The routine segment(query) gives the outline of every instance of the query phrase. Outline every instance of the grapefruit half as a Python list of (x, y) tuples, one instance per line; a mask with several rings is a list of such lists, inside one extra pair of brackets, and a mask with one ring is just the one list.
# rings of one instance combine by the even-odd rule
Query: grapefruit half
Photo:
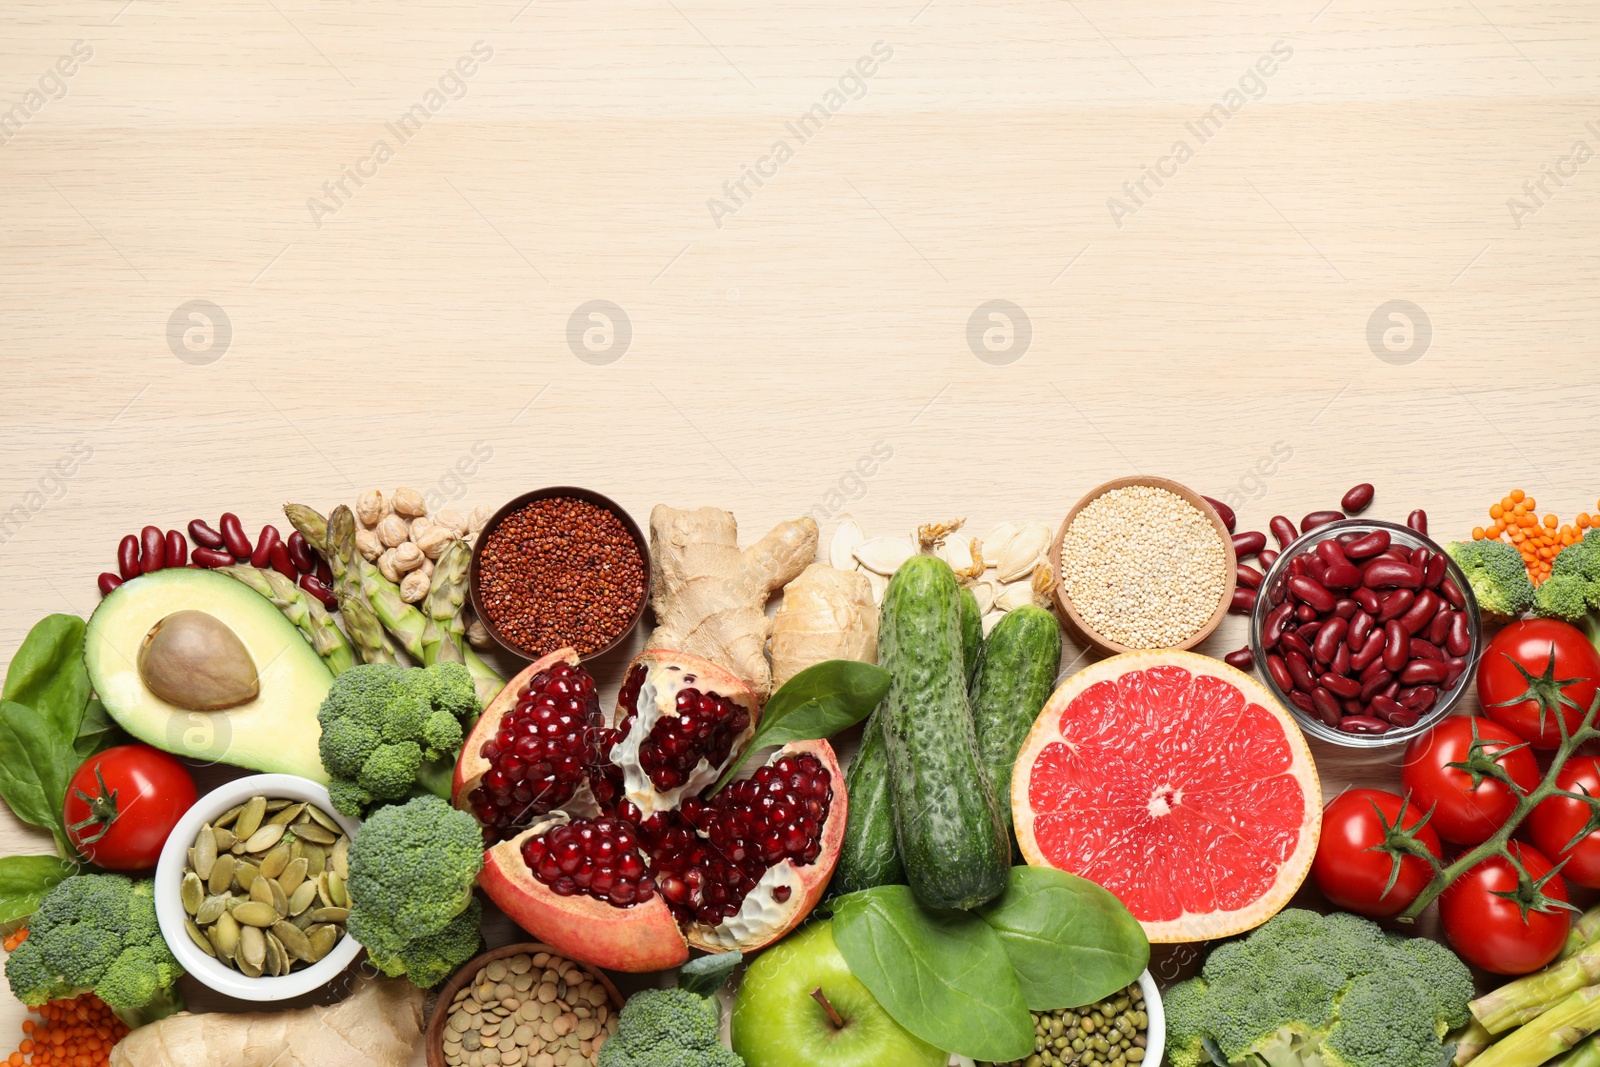
[(1309, 748), (1290, 716), (1256, 680), (1219, 661), (1185, 651), (1126, 652), (1089, 666), (1060, 684), (1041, 713), (1017, 758), (1011, 797), (1018, 841), (1029, 864), (1054, 867), (1088, 878), (1115, 894), (1143, 925), (1151, 942), (1187, 942), (1227, 936), (1256, 927), (1284, 907), (1306, 878), (1319, 841), (1321, 812), (1319, 780)]

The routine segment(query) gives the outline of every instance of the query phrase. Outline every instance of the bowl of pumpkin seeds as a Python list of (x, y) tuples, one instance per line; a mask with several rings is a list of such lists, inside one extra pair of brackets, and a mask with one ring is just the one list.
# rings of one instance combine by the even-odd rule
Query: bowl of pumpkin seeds
[(286, 774), (264, 774), (234, 780), (201, 797), (178, 823), (164, 845), (156, 873), (156, 909), (163, 936), (185, 970), (209, 987), (236, 998), (261, 1001), (296, 997), (325, 985), (348, 966), (362, 948), (346, 932), (348, 849), (359, 823), (335, 813), (325, 787), (313, 781)]

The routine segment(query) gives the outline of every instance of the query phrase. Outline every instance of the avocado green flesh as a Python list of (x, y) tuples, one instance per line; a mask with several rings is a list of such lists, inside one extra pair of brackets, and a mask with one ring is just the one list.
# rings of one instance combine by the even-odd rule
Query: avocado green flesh
[[(132, 736), (163, 750), (194, 759), (222, 762), (263, 771), (295, 774), (321, 782), (328, 781), (318, 753), (318, 710), (332, 682), (332, 674), (311, 646), (271, 602), (232, 578), (202, 570), (176, 567), (129, 580), (103, 600), (89, 621), (85, 642), (86, 663), (93, 686), (111, 716)], [(254, 700), (222, 711), (192, 711), (155, 697), (143, 682), (137, 664), (144, 637), (163, 618), (183, 610), (197, 610), (215, 617), (239, 637), (259, 671), (260, 693)]]

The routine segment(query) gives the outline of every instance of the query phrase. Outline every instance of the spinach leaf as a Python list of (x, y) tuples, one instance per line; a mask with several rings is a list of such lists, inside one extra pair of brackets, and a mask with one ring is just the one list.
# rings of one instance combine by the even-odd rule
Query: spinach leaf
[(27, 706), (8, 700), (0, 700), (0, 795), (20, 820), (51, 831), (63, 856), (71, 857), (76, 854), (66, 836), (62, 811), (67, 786), (79, 763), (72, 748), (71, 735), (62, 736), (53, 724)]
[(1143, 928), (1114, 895), (1094, 883), (1070, 873), (1040, 867), (1014, 866), (1002, 896), (978, 909), (977, 914), (1000, 936), (1029, 1008), (1037, 1012), (1091, 1004), (1132, 983), (1147, 966), (1150, 949)]
[(53, 725), (58, 735), (70, 739), (76, 736), (90, 695), (90, 684), (84, 660), (85, 622), (75, 615), (55, 614), (46, 617), (33, 627), (9, 664), (0, 698), (29, 707)]
[(732, 973), (743, 960), (742, 953), (737, 950), (698, 958), (683, 965), (678, 971), (678, 987), (705, 997), (714, 996), (727, 982)]
[(7, 856), (0, 859), (0, 928), (13, 929), (24, 919), (31, 916), (50, 889), (76, 871), (76, 864), (53, 856)]
[[(847, 660), (829, 660), (804, 669), (791, 678), (773, 694), (763, 709), (757, 729), (745, 752), (749, 753), (795, 741), (827, 738), (863, 720), (882, 699), (890, 684), (890, 673), (876, 665)], [(743, 760), (733, 762), (710, 793), (718, 792), (735, 777)]]
[(918, 1037), (942, 1049), (980, 1060), (1002, 1062), (1026, 1058), (1034, 1049), (1034, 1024), (1000, 937), (985, 921), (968, 912), (927, 910), (918, 903), (907, 886), (882, 886), (843, 896), (834, 902), (833, 936), (850, 969), (899, 1024)]
[(112, 746), (126, 743), (130, 740), (117, 723), (111, 718), (99, 698), (90, 698), (72, 747), (80, 765), (94, 755)]

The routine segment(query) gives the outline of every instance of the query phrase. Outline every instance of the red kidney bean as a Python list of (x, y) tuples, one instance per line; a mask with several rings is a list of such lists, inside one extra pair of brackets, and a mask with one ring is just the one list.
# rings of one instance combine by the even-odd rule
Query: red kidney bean
[(1369, 701), (1376, 694), (1381, 692), (1393, 682), (1393, 676), (1386, 671), (1381, 669), (1381, 661), (1377, 663), (1379, 670), (1372, 678), (1362, 680), (1362, 688), (1358, 699)]
[(1402, 545), (1395, 544), (1380, 555), (1404, 564), (1410, 564), (1413, 551)]
[(1245, 559), (1258, 553), (1266, 544), (1266, 535), (1258, 531), (1251, 531), (1232, 535), (1232, 542), (1237, 559)]
[(1325, 539), (1318, 543), (1315, 550), (1317, 555), (1329, 565), (1349, 562), (1338, 542), (1333, 539)]
[(1351, 594), (1352, 599), (1355, 599), (1362, 609), (1370, 614), (1376, 615), (1380, 609), (1380, 599), (1374, 591), (1364, 587), (1355, 589)]
[(1269, 520), (1269, 528), (1281, 548), (1286, 548), (1297, 538), (1298, 533), (1292, 521), (1283, 515), (1276, 515)]
[(1367, 711), (1366, 706), (1358, 699), (1351, 699), (1341, 698), (1340, 703), (1343, 710), (1346, 715), (1364, 715)]
[(1347, 561), (1328, 565), (1321, 579), (1324, 584), (1331, 588), (1343, 590), (1352, 590), (1363, 585), (1363, 573), (1355, 566)]
[(1371, 699), (1370, 706), (1377, 715), (1387, 721), (1391, 720), (1392, 715), (1406, 711), (1406, 707), (1393, 698), (1380, 694), (1376, 694)]
[(260, 568), (269, 566), (271, 559), (271, 551), (273, 546), (280, 543), (280, 535), (276, 527), (269, 524), (263, 527), (256, 545), (250, 554), (250, 565)]
[(194, 564), (207, 569), (231, 565), (236, 562), (235, 558), (229, 551), (207, 548), (195, 548), (191, 555)]
[(1246, 564), (1240, 563), (1236, 565), (1236, 578), (1238, 583), (1251, 589), (1259, 589), (1264, 578), (1262, 572)]
[[(333, 584), (333, 578), (330, 566), (325, 559), (317, 559), (314, 575), (324, 588), (328, 590), (330, 597)], [(334, 604), (338, 603), (335, 598)]]
[(1426, 562), (1430, 555), (1428, 549), (1424, 546), (1416, 546), (1410, 550), (1407, 559), (1410, 564), (1416, 567), (1420, 570), (1425, 570)]
[(1280, 554), (1278, 551), (1270, 549), (1262, 549), (1257, 555), (1259, 565), (1264, 569), (1270, 569), (1276, 561)]
[(1447, 575), (1440, 583), (1439, 592), (1454, 608), (1461, 609), (1465, 607), (1465, 599), (1460, 589), (1452, 578)]
[(131, 534), (125, 536), (120, 542), (118, 548), (118, 565), (120, 577), (125, 580), (138, 576), (140, 572), (140, 538), (136, 535)]
[(306, 592), (316, 597), (330, 610), (337, 610), (338, 606), (337, 599), (329, 587), (313, 575), (302, 575), (298, 581), (298, 585)]
[(1429, 710), (1437, 698), (1438, 692), (1437, 687), (1426, 685), (1413, 687), (1402, 688), (1395, 698), (1402, 706), (1420, 712)]
[(1308, 577), (1292, 577), (1288, 583), (1289, 590), (1297, 598), (1317, 612), (1328, 612), (1332, 610), (1337, 599), (1322, 585)]
[(1307, 714), (1315, 716), (1318, 714), (1314, 704), (1309, 694), (1295, 690), (1291, 690), (1286, 694), (1291, 703)]
[(1328, 565), (1319, 557), (1312, 555), (1304, 558), (1305, 568), (1305, 576), (1309, 577), (1320, 584), (1324, 582), (1324, 577), (1329, 569)]
[(195, 542), (196, 546), (214, 549), (222, 549), (225, 543), (222, 535), (201, 519), (194, 519), (189, 522), (187, 527), (190, 538)]
[(1374, 589), (1401, 588), (1414, 590), (1422, 586), (1423, 574), (1417, 567), (1388, 558), (1378, 558), (1368, 563), (1363, 570), (1363, 584)]
[(1237, 521), (1235, 512), (1230, 506), (1214, 498), (1207, 496), (1201, 498), (1215, 510), (1230, 534), (1235, 531)]
[(157, 526), (145, 526), (141, 532), (141, 545), (140, 574), (152, 573), (164, 569), (166, 562), (166, 534)]
[(1315, 640), (1317, 634), (1325, 623), (1319, 620), (1314, 620), (1301, 624), (1296, 631), (1299, 636), (1309, 644)]
[(1437, 646), (1423, 639), (1413, 638), (1408, 645), (1408, 652), (1412, 660), (1424, 659), (1442, 662), (1446, 659), (1444, 652)]
[(1299, 621), (1304, 622), (1311, 621), (1317, 618), (1317, 611), (1308, 604), (1300, 603), (1295, 607), (1295, 618)]
[(1347, 531), (1338, 535), (1336, 539), (1342, 548), (1366, 535), (1353, 531)]
[(165, 551), (166, 567), (182, 567), (186, 565), (188, 553), (188, 544), (182, 533), (177, 530), (168, 530), (165, 536)]
[(272, 568), (291, 580), (297, 579), (300, 575), (288, 552), (286, 544), (280, 541), (273, 545), (269, 554), (269, 560)]
[(1285, 692), (1289, 692), (1295, 690), (1293, 679), (1289, 672), (1284, 657), (1275, 653), (1267, 655), (1267, 670), (1272, 679), (1279, 689)]
[(226, 548), (238, 559), (245, 559), (251, 556), (253, 548), (237, 515), (231, 512), (222, 514), (220, 522), (221, 532)]
[(1445, 647), (1453, 657), (1466, 657), (1471, 650), (1471, 637), (1468, 616), (1462, 611), (1450, 612), (1450, 625), (1445, 640)]
[(289, 555), (296, 569), (303, 573), (312, 573), (315, 568), (315, 562), (303, 534), (296, 529), (290, 534), (285, 543)]
[(1379, 622), (1386, 622), (1399, 617), (1409, 610), (1415, 599), (1415, 594), (1409, 590), (1398, 590), (1382, 598), (1377, 618)]
[(1347, 716), (1341, 719), (1336, 728), (1343, 732), (1362, 735), (1379, 735), (1387, 732), (1391, 728), (1391, 724), (1373, 716)]
[(1425, 590), (1415, 596), (1413, 604), (1398, 620), (1409, 635), (1414, 635), (1427, 626), (1442, 603), (1442, 599), (1430, 590)]
[(1348, 629), (1348, 621), (1335, 615), (1319, 631), (1313, 645), (1314, 658), (1318, 662), (1324, 664), (1330, 663), (1337, 648), (1341, 646)]
[(1409, 528), (1420, 534), (1427, 535), (1428, 531), (1428, 521), (1426, 512), (1419, 508), (1409, 513), (1406, 524)]
[(1229, 613), (1240, 614), (1249, 614), (1254, 608), (1257, 597), (1257, 590), (1246, 587), (1238, 587), (1234, 590), (1229, 609)]
[(1352, 560), (1360, 560), (1376, 556), (1386, 551), (1391, 544), (1391, 536), (1387, 530), (1376, 530), (1344, 545), (1345, 555)]
[(1449, 629), (1453, 612), (1441, 605), (1441, 609), (1437, 611), (1428, 625), (1425, 635), (1428, 641), (1433, 644), (1442, 647), (1445, 643)]
[(1276, 647), (1293, 612), (1293, 605), (1285, 601), (1269, 612), (1263, 626), (1263, 645), (1270, 650)]
[(1326, 672), (1318, 677), (1318, 684), (1341, 698), (1350, 699), (1358, 697), (1362, 685), (1355, 679), (1342, 676), (1332, 672)]
[(1386, 643), (1384, 630), (1374, 628), (1369, 630), (1362, 642), (1361, 647), (1350, 654), (1350, 668), (1361, 672), (1364, 680), (1366, 673), (1377, 663), (1381, 669), (1381, 654)]
[(1372, 615), (1363, 609), (1357, 612), (1350, 620), (1350, 626), (1347, 636), (1347, 644), (1354, 649), (1359, 649), (1365, 640), (1374, 620)]
[(1286, 630), (1282, 635), (1279, 645), (1285, 654), (1292, 652), (1297, 653), (1309, 661), (1313, 654), (1311, 648), (1306, 639), (1297, 632)]
[(1291, 651), (1286, 654), (1285, 659), (1288, 668), (1295, 688), (1308, 693), (1315, 688), (1315, 679), (1307, 659), (1298, 652)]
[(1384, 686), (1380, 693), (1392, 699), (1396, 696), (1401, 686), (1399, 679), (1391, 679), (1389, 683)]
[(1434, 553), (1429, 558), (1424, 569), (1424, 586), (1429, 589), (1438, 589), (1447, 573), (1446, 557), (1442, 554)]
[(1415, 726), (1421, 717), (1417, 713), (1407, 710), (1403, 710), (1393, 714), (1390, 721), (1395, 728), (1403, 729)]
[(110, 572), (103, 572), (98, 577), (97, 586), (102, 596), (108, 595), (122, 584), (123, 580), (118, 574)]
[(1311, 695), (1317, 712), (1328, 725), (1336, 725), (1342, 717), (1342, 708), (1334, 694), (1325, 688), (1318, 686), (1313, 690)]
[(1382, 658), (1385, 669), (1394, 672), (1402, 671), (1406, 665), (1409, 657), (1409, 635), (1397, 619), (1392, 619), (1385, 623), (1385, 642)]
[(1406, 664), (1400, 674), (1400, 682), (1404, 685), (1435, 684), (1444, 682), (1449, 672), (1448, 666), (1441, 661), (1425, 660), (1413, 660)]
[(1336, 650), (1329, 667), (1332, 672), (1338, 675), (1345, 675), (1351, 672), (1351, 647), (1347, 644), (1341, 644)]
[(1237, 669), (1248, 672), (1254, 669), (1254, 656), (1252, 651), (1248, 646), (1227, 654), (1223, 657), (1224, 661)]
[(1301, 519), (1300, 530), (1302, 534), (1309, 533), (1318, 528), (1333, 522), (1341, 520), (1345, 517), (1341, 512), (1332, 510), (1319, 510), (1308, 514)]
[(1364, 482), (1356, 485), (1349, 489), (1341, 499), (1341, 507), (1347, 513), (1353, 515), (1365, 510), (1372, 503), (1375, 493), (1374, 484)]
[(1287, 573), (1289, 577), (1305, 577), (1309, 573), (1305, 559), (1297, 556), (1290, 560), (1287, 566)]
[(1446, 688), (1454, 686), (1467, 668), (1468, 662), (1464, 657), (1452, 657), (1446, 661), (1448, 672), (1443, 682)]
[(1338, 617), (1349, 621), (1360, 610), (1358, 604), (1351, 598), (1342, 598), (1335, 603), (1333, 614)]

